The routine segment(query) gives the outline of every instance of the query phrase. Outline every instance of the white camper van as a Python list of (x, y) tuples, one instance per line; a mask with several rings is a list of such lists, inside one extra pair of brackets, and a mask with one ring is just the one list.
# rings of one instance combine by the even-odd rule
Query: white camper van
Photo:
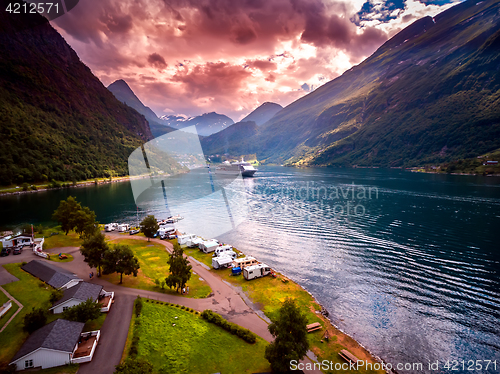
[(233, 261), (233, 267), (239, 267), (242, 269), (243, 269), (248, 266), (256, 265), (259, 263), (254, 257), (248, 256), (243, 258), (238, 258)]
[(213, 254), (213, 257), (216, 257), (228, 254), (229, 255), (232, 257), (234, 253), (234, 257), (232, 258), (236, 258), (237, 256), (237, 254), (233, 251), (233, 247), (229, 245), (220, 245), (220, 246), (216, 248)]
[(177, 236), (177, 240), (179, 245), (186, 245), (188, 241), (188, 240), (192, 240), (192, 239), (196, 238), (196, 235), (192, 234), (182, 234), (184, 235)]
[(191, 248), (198, 247), (198, 245), (204, 241), (203, 239), (199, 237), (195, 237), (195, 238), (188, 240), (186, 244), (187, 246), (187, 247)]
[(118, 229), (118, 223), (110, 223), (105, 225), (105, 231), (108, 232), (114, 231)]
[(128, 224), (119, 224), (117, 228), (118, 232), (124, 232), (129, 231), (130, 227)]
[(175, 232), (175, 227), (172, 225), (161, 225), (158, 230), (156, 235), (161, 237), (167, 234), (169, 234)]
[(219, 269), (229, 267), (232, 263), (233, 259), (231, 257), (223, 255), (224, 256), (214, 257), (212, 260), (212, 265), (214, 269)]
[(243, 269), (243, 275), (246, 280), (249, 280), (265, 276), (271, 273), (271, 268), (267, 265), (262, 263), (256, 265), (248, 266)]
[(199, 245), (198, 244), (200, 250), (201, 250), (205, 253), (209, 253), (215, 251), (215, 249), (219, 247), (219, 245), (220, 245), (218, 241), (214, 239), (206, 241), (201, 242)]

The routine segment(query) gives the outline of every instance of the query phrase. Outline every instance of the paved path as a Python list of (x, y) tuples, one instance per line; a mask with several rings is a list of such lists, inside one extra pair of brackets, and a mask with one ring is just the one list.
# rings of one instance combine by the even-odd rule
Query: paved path
[(0, 330), (0, 333), (4, 331), (4, 330), (9, 324), (17, 315), (22, 309), (23, 307), (23, 305), (8, 293), (4, 288), (0, 286), (0, 289), (10, 300), (15, 302), (19, 307), (18, 309), (10, 318)]
[[(130, 288), (116, 285), (97, 277), (89, 280), (89, 272), (97, 273), (96, 269), (90, 269), (84, 261), (78, 247), (51, 248), (52, 253), (63, 252), (73, 254), (74, 260), (70, 262), (56, 264), (72, 271), (86, 281), (102, 285), (106, 291), (115, 291), (115, 301), (102, 327), (101, 339), (92, 362), (80, 365), (79, 374), (112, 373), (115, 365), (119, 364), (125, 344), (133, 308), (133, 302), (137, 296), (183, 305), (201, 312), (206, 309), (210, 309), (220, 314), (228, 320), (248, 329), (269, 342), (274, 339), (268, 330), (268, 323), (263, 319), (248, 305), (233, 287), (227, 284), (219, 277), (196, 261), (190, 259), (193, 271), (206, 281), (213, 291), (213, 296), (202, 299), (195, 299), (156, 292)], [(125, 239), (144, 240), (144, 238), (135, 236), (127, 236), (116, 233), (105, 233), (110, 239)], [(173, 245), (169, 242), (156, 239), (150, 241), (163, 245), (169, 252), (173, 250)], [(303, 371), (313, 374), (322, 374), (319, 370)], [(30, 253), (28, 261), (37, 257)], [(311, 362), (307, 357), (303, 362)]]

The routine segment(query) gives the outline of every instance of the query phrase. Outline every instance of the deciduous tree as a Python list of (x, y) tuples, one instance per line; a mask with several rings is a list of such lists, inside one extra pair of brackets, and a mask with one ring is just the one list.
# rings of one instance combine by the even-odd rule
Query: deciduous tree
[(66, 201), (60, 201), (59, 207), (55, 210), (51, 218), (61, 224), (61, 228), (65, 233), (67, 235), (69, 231), (74, 228), (74, 223), (72, 219), (75, 212), (81, 210), (81, 204), (77, 202), (75, 198), (71, 196), (69, 196)]
[(94, 234), (98, 229), (98, 224), (96, 221), (96, 214), (87, 207), (82, 207), (81, 209), (74, 212), (71, 217), (71, 225), (75, 230), (75, 232), (79, 234), (80, 238), (84, 239), (88, 238)]
[(132, 274), (136, 277), (140, 266), (138, 261), (130, 247), (126, 245), (119, 244), (114, 246), (108, 251), (104, 253), (103, 266), (103, 274), (110, 274), (115, 272), (120, 274), (120, 283), (122, 283), (122, 278), (123, 274), (128, 275)]
[(96, 232), (84, 240), (80, 248), (80, 252), (84, 257), (84, 261), (91, 267), (98, 268), (98, 276), (100, 276), (101, 271), (101, 267), (103, 263), (103, 259), (104, 255), (109, 249), (108, 245), (105, 240), (105, 235), (99, 231)]
[(23, 330), (30, 334), (42, 327), (46, 324), (47, 320), (47, 316), (46, 311), (42, 308), (32, 308), (32, 311), (26, 314), (24, 318)]
[(140, 230), (148, 239), (149, 242), (151, 237), (152, 239), (160, 227), (159, 226), (154, 215), (148, 215), (148, 216), (144, 218), (140, 224)]
[(302, 314), (292, 299), (287, 298), (283, 303), (278, 313), (278, 318), (268, 326), (269, 331), (276, 339), (266, 347), (265, 354), (265, 358), (270, 362), (273, 372), (280, 373), (287, 373), (291, 371), (290, 362), (297, 359), (297, 362), (305, 356), (309, 348), (309, 343), (307, 339), (307, 321), (305, 315)]
[(187, 259), (183, 255), (183, 249), (179, 245), (175, 245), (172, 253), (170, 254), (168, 262), (170, 266), (170, 274), (165, 280), (166, 284), (171, 288), (175, 287), (177, 291), (184, 288), (187, 282), (191, 277), (191, 271), (192, 267)]
[(101, 312), (101, 304), (90, 298), (84, 302), (74, 306), (67, 309), (63, 312), (63, 318), (68, 320), (86, 323), (87, 322), (96, 319), (100, 316)]

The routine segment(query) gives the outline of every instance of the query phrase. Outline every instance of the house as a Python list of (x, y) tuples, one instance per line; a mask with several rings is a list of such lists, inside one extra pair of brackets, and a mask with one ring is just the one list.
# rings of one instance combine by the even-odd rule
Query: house
[(48, 261), (44, 260), (33, 260), (21, 267), (22, 269), (46, 283), (57, 289), (62, 288), (70, 288), (84, 280), (69, 271), (52, 264)]
[(102, 304), (101, 312), (108, 312), (114, 298), (114, 292), (108, 292), (104, 291), (102, 286), (83, 281), (70, 288), (65, 289), (64, 292), (63, 297), (52, 306), (49, 310), (52, 310), (54, 314), (58, 314), (73, 306), (77, 305), (89, 299), (91, 299)]
[(486, 161), (485, 162), (484, 160), (483, 165), (497, 165), (498, 163), (498, 161), (490, 160)]
[(28, 338), (14, 357), (11, 363), (16, 365), (16, 370), (22, 370), (32, 368), (40, 368), (44, 369), (63, 365), (71, 363), (79, 363), (91, 361), (95, 351), (100, 335), (100, 330), (81, 334), (85, 323), (69, 321), (62, 319), (58, 319), (33, 332)]

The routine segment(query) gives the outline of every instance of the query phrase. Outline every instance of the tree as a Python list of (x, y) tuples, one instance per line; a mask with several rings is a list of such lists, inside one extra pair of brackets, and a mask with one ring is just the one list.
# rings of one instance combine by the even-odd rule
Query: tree
[(120, 274), (120, 285), (122, 282), (122, 278), (123, 274), (129, 275), (132, 274), (136, 277), (140, 266), (138, 261), (130, 247), (126, 245), (120, 244), (116, 245), (110, 250), (104, 253), (103, 264), (103, 274), (110, 274), (115, 272)]
[(91, 320), (97, 319), (101, 313), (101, 304), (96, 302), (91, 297), (84, 302), (69, 308), (63, 311), (62, 317), (67, 320), (81, 322), (85, 323)]
[(23, 330), (30, 334), (42, 327), (46, 325), (47, 319), (46, 311), (42, 308), (32, 308), (32, 311), (26, 314), (24, 318)]
[(74, 212), (71, 217), (71, 225), (75, 230), (75, 232), (79, 234), (80, 238), (84, 239), (88, 238), (94, 234), (98, 229), (98, 224), (96, 221), (96, 214), (87, 207), (84, 207)]
[(265, 358), (270, 362), (273, 372), (280, 373), (286, 373), (291, 371), (290, 364), (291, 360), (300, 360), (305, 356), (309, 348), (309, 343), (307, 339), (307, 321), (305, 315), (302, 314), (292, 299), (287, 298), (283, 303), (280, 309), (278, 318), (268, 326), (269, 331), (276, 339), (266, 347), (265, 354)]
[(148, 239), (149, 242), (151, 237), (152, 239), (160, 227), (159, 226), (154, 215), (150, 215), (146, 217), (145, 217), (140, 224), (140, 230)]
[(191, 271), (192, 267), (187, 259), (183, 255), (183, 249), (179, 245), (175, 245), (172, 253), (170, 254), (168, 262), (170, 266), (170, 274), (165, 280), (166, 284), (171, 288), (175, 287), (177, 291), (184, 288), (187, 282), (191, 277)]
[(71, 196), (69, 196), (66, 201), (61, 200), (58, 208), (54, 212), (51, 218), (61, 224), (61, 228), (65, 233), (67, 235), (69, 231), (74, 228), (73, 215), (75, 212), (81, 210), (81, 205), (77, 202), (75, 198)]
[(109, 249), (108, 245), (105, 240), (105, 235), (99, 231), (96, 232), (84, 240), (80, 248), (80, 252), (84, 257), (84, 261), (91, 267), (98, 268), (98, 276), (100, 276), (101, 271), (101, 267), (103, 260), (104, 255)]
[(114, 373), (125, 374), (149, 374), (153, 373), (153, 365), (149, 362), (147, 360), (134, 358), (128, 358), (125, 362), (117, 366)]

